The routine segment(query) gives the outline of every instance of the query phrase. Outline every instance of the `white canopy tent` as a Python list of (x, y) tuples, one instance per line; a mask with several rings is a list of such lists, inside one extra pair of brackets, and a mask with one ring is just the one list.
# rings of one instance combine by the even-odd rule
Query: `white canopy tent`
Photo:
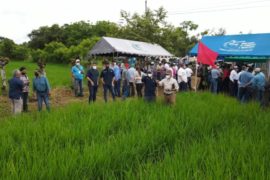
[(89, 56), (116, 56), (120, 55), (135, 56), (140, 56), (144, 57), (148, 56), (155, 57), (172, 57), (173, 55), (166, 50), (164, 48), (157, 44), (153, 44), (144, 42), (135, 41), (123, 39), (114, 38), (108, 37), (104, 37), (100, 40), (96, 44), (89, 53)]

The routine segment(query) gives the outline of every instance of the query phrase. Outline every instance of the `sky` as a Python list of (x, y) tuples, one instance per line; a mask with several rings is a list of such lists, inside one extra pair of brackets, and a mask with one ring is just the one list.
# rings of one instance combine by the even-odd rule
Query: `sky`
[[(17, 43), (21, 43), (29, 40), (27, 36), (33, 29), (37, 29), (41, 26), (49, 26), (56, 23), (60, 25), (67, 23), (77, 22), (82, 20), (94, 23), (100, 20), (108, 20), (116, 23), (120, 23), (120, 11), (124, 10), (132, 14), (136, 12), (142, 14), (145, 10), (145, 0), (45, 0), (1, 0), (0, 11), (0, 36), (6, 37), (12, 39)], [(267, 21), (270, 16), (270, 0), (183, 0), (147, 0), (148, 8), (152, 9), (157, 9), (162, 6), (168, 11), (167, 21), (177, 27), (183, 21), (190, 20), (199, 25), (197, 32), (201, 32), (207, 29), (212, 29), (225, 28), (227, 34), (250, 33), (270, 33), (270, 23)]]

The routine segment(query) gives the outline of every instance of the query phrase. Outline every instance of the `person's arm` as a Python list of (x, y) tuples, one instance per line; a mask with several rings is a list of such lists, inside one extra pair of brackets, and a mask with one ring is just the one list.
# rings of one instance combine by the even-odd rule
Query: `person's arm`
[(46, 84), (47, 88), (47, 92), (49, 96), (50, 94), (50, 85), (47, 78), (44, 77), (45, 79)]
[(159, 82), (158, 83), (159, 86), (163, 86), (164, 84), (164, 80), (162, 80)]
[(178, 91), (179, 87), (179, 86), (176, 80), (174, 82), (174, 86), (176, 93)]
[(104, 80), (103, 76), (104, 78), (103, 72), (102, 70), (100, 77), (102, 84), (105, 84)]
[(234, 73), (233, 70), (230, 74), (229, 78), (231, 82), (234, 82), (233, 75), (234, 77)]

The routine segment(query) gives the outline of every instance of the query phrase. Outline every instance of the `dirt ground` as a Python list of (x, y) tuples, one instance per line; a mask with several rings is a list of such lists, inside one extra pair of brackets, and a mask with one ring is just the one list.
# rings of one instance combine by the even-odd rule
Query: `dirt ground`
[[(56, 88), (51, 91), (50, 104), (53, 109), (54, 109), (58, 107), (63, 107), (69, 104), (76, 102), (88, 103), (88, 98), (89, 94), (87, 88), (84, 88), (84, 97), (74, 97), (73, 89), (69, 88)], [(0, 97), (0, 120), (3, 118), (11, 115), (11, 105), (10, 100), (9, 100), (7, 95), (1, 96)], [(37, 111), (37, 100), (35, 99), (31, 93), (30, 92), (28, 106), (29, 112), (32, 112)], [(99, 86), (97, 97), (97, 102), (104, 102), (103, 97), (103, 88)], [(158, 90), (157, 97), (162, 94), (162, 91), (159, 87)], [(109, 101), (112, 99), (109, 93)], [(122, 100), (119, 97), (118, 100)], [(45, 109), (45, 107), (42, 108)]]

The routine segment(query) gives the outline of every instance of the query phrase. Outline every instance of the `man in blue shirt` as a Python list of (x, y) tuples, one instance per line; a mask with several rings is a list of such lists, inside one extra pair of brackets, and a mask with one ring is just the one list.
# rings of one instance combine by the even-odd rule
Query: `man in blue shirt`
[(9, 80), (9, 97), (11, 101), (12, 105), (12, 108), (13, 114), (18, 114), (22, 112), (22, 99), (23, 83), (20, 79), (21, 74), (19, 70), (15, 70), (14, 73), (13, 78)]
[(74, 88), (75, 92), (75, 96), (79, 97), (83, 97), (83, 92), (82, 83), (84, 76), (84, 69), (82, 65), (80, 65), (80, 60), (78, 59), (77, 58), (76, 63), (72, 68), (72, 74), (75, 81), (75, 86)]
[(121, 71), (119, 65), (117, 65), (116, 61), (113, 61), (113, 69), (115, 77), (115, 83), (114, 88), (115, 96), (121, 97), (120, 91), (121, 83)]
[(257, 68), (254, 70), (255, 74), (255, 75), (252, 81), (252, 86), (254, 89), (256, 93), (257, 99), (261, 104), (262, 102), (265, 89), (266, 79), (265, 80), (265, 75), (262, 73), (260, 68)]
[(89, 92), (89, 104), (91, 101), (95, 102), (96, 100), (96, 95), (98, 88), (98, 84), (99, 70), (98, 72), (96, 64), (94, 61), (91, 65), (91, 68), (88, 70), (87, 75), (88, 84)]
[(50, 86), (48, 81), (46, 77), (41, 74), (41, 72), (37, 70), (36, 72), (35, 70), (35, 77), (33, 81), (33, 92), (36, 93), (38, 104), (38, 110), (40, 111), (42, 110), (42, 106), (43, 102), (43, 100), (46, 106), (47, 111), (51, 110), (50, 109), (49, 97), (50, 95)]
[(238, 94), (238, 99), (243, 103), (249, 101), (250, 97), (251, 99), (252, 91), (252, 85), (251, 87), (253, 77), (254, 77), (252, 73), (253, 69), (252, 67), (248, 67), (247, 70), (244, 71), (240, 73), (238, 83), (238, 89), (239, 87)]
[(104, 99), (106, 103), (107, 101), (107, 91), (109, 90), (111, 93), (113, 100), (115, 100), (115, 96), (113, 88), (114, 84), (114, 77), (115, 79), (114, 71), (110, 68), (109, 67), (109, 61), (105, 61), (105, 69), (101, 72), (101, 76), (100, 77), (102, 81), (104, 90)]
[(211, 71), (211, 92), (215, 94), (217, 94), (218, 86), (218, 78), (219, 78), (221, 74), (220, 75), (219, 67), (213, 67), (213, 69)]
[(147, 76), (144, 76), (142, 79), (143, 84), (144, 82), (144, 100), (148, 102), (152, 102), (156, 100), (156, 90), (157, 84), (155, 80), (153, 79), (151, 71), (148, 71), (147, 74)]

